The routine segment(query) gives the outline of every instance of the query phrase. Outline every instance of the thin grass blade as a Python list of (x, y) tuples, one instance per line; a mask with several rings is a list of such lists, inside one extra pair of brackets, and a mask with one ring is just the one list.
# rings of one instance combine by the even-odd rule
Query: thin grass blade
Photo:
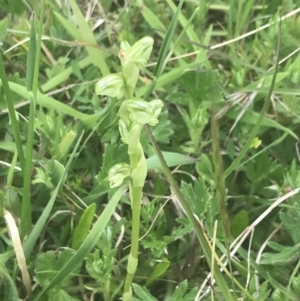
[[(75, 16), (78, 23), (79, 29), (81, 33), (81, 39), (87, 42), (89, 42), (93, 44), (97, 44), (97, 42), (94, 36), (92, 31), (89, 26), (81, 12), (75, 0), (70, 0), (70, 4), (73, 10)], [(89, 47), (87, 47), (87, 50), (92, 62), (97, 66), (98, 66), (103, 76), (107, 75), (111, 72), (110, 71), (108, 67), (104, 58), (104, 53), (100, 50), (95, 48)]]
[(10, 118), (12, 128), (17, 149), (20, 163), (22, 169), (24, 169), (25, 164), (25, 160), (22, 145), (21, 137), (19, 129), (19, 126), (16, 113), (14, 106), (13, 99), (10, 88), (5, 69), (4, 68), (4, 64), (2, 56), (2, 53), (0, 53), (0, 77), (2, 85), (3, 92), (6, 102)]

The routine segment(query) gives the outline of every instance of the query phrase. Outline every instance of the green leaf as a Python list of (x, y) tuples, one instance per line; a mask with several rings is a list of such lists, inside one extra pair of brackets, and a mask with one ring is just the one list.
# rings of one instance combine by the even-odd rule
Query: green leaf
[(35, 24), (36, 23), (32, 22), (30, 37), (29, 52), (28, 51), (27, 64), (27, 77), (26, 75), (27, 81), (27, 89), (28, 91), (32, 91), (33, 85), (34, 76), (35, 66), (35, 61), (37, 45), (36, 36)]
[[(162, 152), (168, 166), (171, 167), (180, 165), (193, 164), (197, 162), (198, 160), (189, 156), (177, 153), (171, 152)], [(161, 165), (156, 155), (153, 156), (147, 159), (147, 163), (148, 169), (161, 169)]]
[[(110, 280), (112, 271), (114, 267), (116, 252), (118, 250), (103, 251), (103, 255), (101, 256), (100, 257), (100, 252), (97, 248), (93, 254), (89, 254), (85, 260), (86, 262), (86, 269), (90, 276), (94, 279), (100, 284), (105, 284)], [(101, 241), (101, 245), (103, 242), (103, 244), (108, 245), (109, 243), (104, 244), (106, 243), (103, 241)]]
[(177, 288), (176, 289), (172, 296), (167, 300), (170, 301), (180, 301), (185, 300), (184, 297), (184, 296), (186, 293), (187, 289), (187, 286), (188, 284), (186, 279), (185, 281), (181, 282)]
[[(163, 39), (163, 43), (160, 49), (155, 69), (153, 73), (153, 75), (157, 80), (161, 75), (163, 70), (166, 64), (165, 60), (167, 58), (174, 35), (176, 27), (178, 22), (178, 18), (180, 14), (181, 8), (184, 2), (184, 0), (180, 0), (171, 22), (168, 28), (165, 38)], [(147, 100), (154, 88), (156, 83), (157, 82), (153, 81), (152, 82), (148, 88), (146, 93), (144, 96), (144, 100)], [(142, 1), (139, 1), (141, 5), (144, 5)]]
[(26, 9), (26, 7), (23, 1), (21, 0), (11, 0), (7, 1), (3, 0), (0, 0), (0, 5), (1, 11), (11, 14), (16, 15), (14, 14), (18, 15), (22, 14)]
[[(290, 129), (286, 127), (283, 126), (279, 123), (274, 120), (264, 116), (261, 122), (261, 126), (275, 128), (279, 129), (287, 133), (297, 140), (299, 140), (298, 136)], [(259, 121), (260, 115), (257, 113), (251, 110), (246, 110), (240, 120), (242, 122), (243, 122), (254, 125)], [(231, 108), (225, 115), (231, 119), (236, 120), (237, 116), (240, 114), (240, 110), (235, 110), (235, 108)]]
[(48, 296), (49, 300), (62, 301), (79, 301), (79, 299), (71, 296), (65, 291), (62, 289), (53, 289), (49, 291)]
[(210, 195), (204, 182), (202, 178), (199, 177), (198, 179), (194, 181), (194, 185), (190, 184), (188, 184), (182, 181), (181, 186), (182, 192), (187, 201), (188, 202), (193, 213), (197, 215), (200, 220), (202, 220), (207, 210), (207, 206), (210, 199)]
[[(35, 278), (38, 284), (43, 287), (47, 287), (49, 284), (57, 275), (63, 268), (72, 257), (74, 250), (66, 249), (61, 252), (58, 251), (54, 252), (40, 253), (37, 258), (35, 264)], [(79, 271), (80, 267), (78, 265), (76, 270), (75, 270), (62, 280), (60, 284), (66, 283)]]
[(134, 291), (134, 295), (138, 297), (139, 299), (137, 300), (146, 301), (157, 301), (157, 299), (152, 296), (146, 288), (144, 288), (137, 284), (133, 283), (132, 286)]
[(81, 40), (81, 34), (80, 32), (75, 25), (68, 20), (63, 17), (62, 15), (55, 11), (53, 12), (55, 16), (63, 26), (70, 35), (76, 40)]
[[(51, 110), (51, 109), (70, 116), (77, 118), (85, 123), (88, 127), (93, 127), (101, 117), (101, 116), (105, 114), (106, 110), (105, 109), (100, 113), (90, 115), (82, 113), (68, 106), (63, 103), (58, 101), (51, 97), (45, 95), (37, 91), (37, 96), (36, 100), (37, 104), (38, 104)], [(12, 91), (20, 95), (24, 98), (30, 98), (30, 94), (25, 87), (16, 83), (9, 82), (9, 86)], [(3, 78), (2, 80), (2, 86), (3, 84)]]
[(235, 215), (233, 220), (231, 224), (231, 235), (236, 238), (241, 233), (248, 227), (249, 223), (249, 219), (247, 211), (243, 210), (241, 210)]
[[(86, 21), (76, 1), (74, 0), (69, 0), (70, 4), (74, 13), (74, 15), (78, 24), (79, 30), (81, 34), (81, 36), (80, 40), (83, 41), (87, 42), (94, 45), (97, 45), (97, 41), (93, 34), (93, 32)], [(100, 70), (103, 76), (110, 74), (110, 71), (107, 65), (105, 60), (105, 56), (103, 52), (97, 48), (93, 47), (87, 47), (87, 51), (91, 59), (91, 60), (95, 66), (99, 67)]]
[(190, 70), (184, 73), (181, 77), (180, 82), (182, 86), (189, 95), (194, 103), (200, 105), (201, 102), (211, 100), (213, 95), (215, 103), (222, 99), (221, 90), (221, 86), (219, 86), (211, 71), (203, 70)]
[(7, 17), (0, 21), (0, 44), (3, 39), (7, 30), (9, 21), (9, 18)]
[(299, 207), (297, 208), (294, 207), (293, 209), (289, 210), (286, 212), (281, 212), (279, 213), (280, 219), (282, 222), (284, 226), (284, 227), (292, 238), (294, 243), (296, 244), (300, 243), (300, 231), (297, 230), (300, 229), (300, 212)]
[(268, 245), (273, 249), (274, 249), (280, 252), (276, 253), (264, 253), (261, 260), (260, 264), (285, 265), (296, 261), (299, 260), (300, 256), (300, 244), (298, 244), (292, 247), (289, 247), (283, 246), (274, 242), (270, 242)]
[(72, 242), (72, 248), (74, 249), (78, 249), (84, 240), (85, 240), (93, 221), (96, 208), (96, 204), (94, 203), (92, 204), (86, 208), (80, 219), (79, 223), (75, 229)]
[(154, 269), (148, 278), (145, 285), (148, 286), (154, 281), (164, 274), (166, 272), (170, 265), (170, 261), (164, 259), (163, 261), (158, 263), (155, 267)]
[(18, 296), (18, 292), (13, 279), (11, 277), (4, 265), (0, 262), (0, 276), (1, 282), (3, 281), (5, 285), (5, 290), (2, 290), (3, 293), (6, 292), (6, 294), (7, 295), (3, 296), (1, 292), (0, 297), (1, 295), (7, 300), (13, 301), (17, 301), (19, 300)]
[(206, 154), (202, 154), (200, 158), (200, 161), (196, 164), (196, 168), (198, 173), (201, 177), (205, 177), (209, 180), (214, 181), (214, 174), (212, 164), (209, 158)]

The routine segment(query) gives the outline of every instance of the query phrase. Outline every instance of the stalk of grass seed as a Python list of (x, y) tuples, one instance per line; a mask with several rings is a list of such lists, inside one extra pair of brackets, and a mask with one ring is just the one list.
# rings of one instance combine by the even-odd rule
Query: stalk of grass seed
[(163, 105), (161, 100), (157, 99), (147, 102), (140, 98), (134, 97), (134, 92), (136, 84), (138, 80), (140, 69), (145, 67), (153, 46), (153, 39), (149, 37), (145, 37), (131, 46), (126, 42), (122, 42), (119, 57), (121, 61), (122, 69), (122, 74), (111, 74), (101, 79), (96, 85), (96, 94), (125, 99), (122, 103), (119, 110), (119, 130), (123, 142), (128, 145), (128, 153), (130, 160), (130, 165), (123, 163), (119, 163), (112, 167), (109, 172), (110, 185), (112, 188), (120, 186), (123, 182), (125, 178), (129, 177), (129, 191), (132, 213), (131, 249), (128, 259), (127, 270), (127, 274), (124, 285), (123, 301), (132, 301), (132, 291), (131, 287), (136, 271), (138, 263), (140, 216), (141, 201), (143, 193), (143, 188), (147, 173), (147, 165), (143, 149), (140, 140), (141, 132), (145, 124), (155, 125), (159, 122), (157, 118)]

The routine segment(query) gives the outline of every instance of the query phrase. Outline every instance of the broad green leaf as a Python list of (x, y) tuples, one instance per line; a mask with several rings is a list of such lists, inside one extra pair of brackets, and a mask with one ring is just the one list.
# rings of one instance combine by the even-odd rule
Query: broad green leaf
[(9, 17), (7, 17), (0, 21), (0, 44), (4, 37), (8, 26), (9, 21)]
[(180, 301), (184, 300), (184, 295), (186, 294), (187, 290), (188, 283), (186, 279), (185, 281), (181, 282), (177, 288), (176, 289), (172, 296), (167, 300), (169, 301)]
[(69, 152), (70, 148), (72, 145), (77, 135), (76, 134), (74, 131), (69, 131), (63, 138), (59, 145), (59, 153), (57, 154), (57, 158), (60, 160), (66, 156)]
[(247, 228), (249, 224), (249, 219), (247, 211), (243, 210), (241, 210), (235, 215), (233, 220), (231, 224), (231, 235), (235, 238)]
[(60, 14), (57, 12), (55, 11), (53, 12), (55, 16), (63, 26), (66, 30), (75, 40), (80, 41), (81, 39), (81, 34), (80, 32), (75, 25), (70, 22), (70, 21), (65, 18)]
[[(177, 153), (169, 152), (162, 152), (168, 166), (171, 167), (181, 165), (191, 164), (195, 164), (198, 160), (189, 156)], [(161, 169), (161, 165), (156, 155), (153, 156), (147, 159), (147, 163), (148, 169)]]
[(152, 272), (149, 277), (148, 277), (145, 285), (148, 286), (154, 281), (164, 274), (166, 272), (170, 265), (170, 261), (166, 260), (162, 260), (164, 261), (160, 262), (157, 264)]
[(81, 244), (85, 240), (93, 221), (96, 208), (96, 204), (92, 203), (91, 205), (87, 207), (82, 215), (73, 235), (72, 246), (73, 249), (78, 249)]
[(196, 164), (196, 168), (198, 173), (201, 177), (205, 177), (208, 180), (214, 181), (214, 174), (212, 165), (211, 161), (207, 155), (206, 154), (202, 154), (200, 158), (200, 161)]

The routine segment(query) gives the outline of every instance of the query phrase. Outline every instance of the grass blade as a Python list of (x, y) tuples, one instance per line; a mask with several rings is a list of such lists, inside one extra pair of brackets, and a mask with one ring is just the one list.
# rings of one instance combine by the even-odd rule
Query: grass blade
[(25, 160), (22, 145), (18, 122), (16, 112), (14, 108), (13, 98), (12, 97), (10, 87), (7, 79), (6, 72), (4, 68), (4, 64), (2, 56), (2, 53), (0, 53), (0, 77), (2, 84), (3, 91), (7, 106), (11, 122), (11, 124), (17, 149), (20, 163), (22, 169), (23, 169), (25, 164)]
[[(167, 31), (166, 36), (160, 49), (156, 66), (153, 74), (154, 78), (158, 79), (160, 76), (166, 64), (166, 58), (168, 57), (168, 53), (170, 48), (178, 20), (178, 19), (184, 0), (181, 0), (173, 17), (170, 25)], [(156, 84), (156, 80), (153, 80), (143, 98), (144, 98), (146, 101), (152, 92)]]
[[(93, 33), (81, 12), (75, 0), (70, 0), (70, 4), (72, 8), (78, 23), (79, 29), (81, 33), (81, 39), (84, 41), (89, 42), (92, 44), (97, 44), (97, 42), (93, 34)], [(104, 58), (104, 54), (100, 50), (95, 48), (87, 47), (88, 52), (92, 62), (97, 66), (98, 66), (103, 76), (108, 75), (110, 72)]]
[[(36, 100), (37, 104), (52, 110), (58, 111), (63, 114), (71, 116), (80, 120), (84, 122), (87, 126), (91, 127), (95, 125), (95, 124), (106, 111), (102, 109), (101, 113), (97, 113), (92, 115), (85, 114), (78, 111), (58, 101), (51, 97), (47, 96), (43, 94), (38, 91)], [(20, 85), (16, 83), (9, 82), (12, 91), (20, 95), (25, 98), (30, 99), (31, 95), (24, 86)]]

